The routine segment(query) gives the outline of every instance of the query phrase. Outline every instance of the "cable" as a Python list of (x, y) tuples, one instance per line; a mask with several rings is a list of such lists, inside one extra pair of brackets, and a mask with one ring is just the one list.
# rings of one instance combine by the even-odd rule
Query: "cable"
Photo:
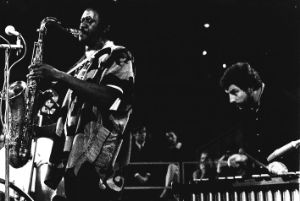
[(26, 42), (21, 34), (19, 35), (22, 40), (24, 44), (24, 51), (22, 56), (9, 67), (9, 71), (19, 62), (24, 58), (27, 52), (27, 46)]

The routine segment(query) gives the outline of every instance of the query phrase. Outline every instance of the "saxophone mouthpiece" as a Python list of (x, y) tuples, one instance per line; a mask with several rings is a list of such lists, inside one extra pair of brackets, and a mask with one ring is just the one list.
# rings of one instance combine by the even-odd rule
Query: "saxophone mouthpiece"
[(65, 28), (65, 31), (71, 34), (76, 38), (80, 38), (78, 37), (80, 36), (82, 32), (80, 30), (71, 28)]

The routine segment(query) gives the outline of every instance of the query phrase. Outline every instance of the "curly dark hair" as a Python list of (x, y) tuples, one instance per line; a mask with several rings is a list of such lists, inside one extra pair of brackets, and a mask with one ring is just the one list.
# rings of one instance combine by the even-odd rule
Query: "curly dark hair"
[(245, 62), (237, 62), (226, 69), (222, 76), (220, 80), (220, 84), (223, 89), (227, 90), (230, 85), (233, 84), (237, 85), (237, 86), (243, 90), (247, 90), (247, 89), (251, 88), (255, 90), (261, 87), (262, 85), (262, 81), (257, 71), (251, 67), (249, 63)]

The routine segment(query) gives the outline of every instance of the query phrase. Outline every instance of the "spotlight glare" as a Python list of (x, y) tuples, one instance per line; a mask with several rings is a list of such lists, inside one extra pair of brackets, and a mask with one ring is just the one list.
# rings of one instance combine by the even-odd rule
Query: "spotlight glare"
[(207, 51), (205, 50), (203, 51), (202, 52), (203, 57), (204, 56), (207, 55)]
[(204, 26), (205, 28), (209, 28), (210, 26), (210, 24), (209, 23), (205, 23)]
[(228, 66), (225, 64), (223, 64), (222, 67), (225, 68)]

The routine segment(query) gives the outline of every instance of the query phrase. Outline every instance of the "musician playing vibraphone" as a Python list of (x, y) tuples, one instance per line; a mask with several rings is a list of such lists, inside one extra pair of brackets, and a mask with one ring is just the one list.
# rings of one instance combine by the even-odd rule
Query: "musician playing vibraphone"
[[(229, 102), (237, 106), (236, 117), (230, 117), (238, 120), (232, 132), (234, 137), (231, 143), (237, 145), (232, 149), (232, 155), (226, 160), (229, 166), (235, 168), (243, 168), (242, 176), (249, 176), (253, 174), (269, 174), (267, 173), (281, 174), (289, 171), (299, 171), (299, 153), (295, 153), (296, 148), (299, 146), (300, 142), (296, 141), (290, 146), (288, 146), (277, 153), (276, 157), (268, 157), (275, 149), (284, 145), (300, 136), (297, 124), (298, 115), (297, 108), (297, 103), (283, 94), (280, 88), (271, 86), (271, 84), (263, 82), (257, 70), (250, 66), (250, 64), (245, 62), (238, 62), (227, 68), (221, 78), (220, 81), (221, 86), (228, 95)], [(285, 158), (278, 157), (284, 154)], [(279, 160), (273, 162), (274, 159)]]
[[(267, 201), (271, 200), (280, 201), (300, 201), (299, 194), (299, 156), (296, 152), (295, 158), (287, 157), (284, 159), (278, 157), (291, 150), (299, 147), (299, 140), (286, 143), (299, 136), (296, 108), (297, 104), (291, 101), (281, 93), (278, 87), (273, 89), (265, 84), (256, 70), (247, 63), (243, 62), (238, 62), (226, 69), (220, 80), (221, 86), (229, 96), (229, 102), (235, 104), (238, 109), (237, 116), (238, 122), (233, 132), (235, 135), (236, 150), (225, 161), (229, 167), (243, 170), (237, 174), (229, 175), (215, 179), (194, 180), (192, 184), (173, 185), (174, 193), (179, 193), (184, 198), (200, 201)], [(222, 173), (222, 168), (218, 168), (218, 172)], [(289, 172), (287, 167), (291, 168), (293, 172)], [(275, 150), (274, 149), (283, 145), (285, 146)], [(282, 162), (272, 160), (278, 159)], [(220, 159), (220, 163), (225, 162)]]

